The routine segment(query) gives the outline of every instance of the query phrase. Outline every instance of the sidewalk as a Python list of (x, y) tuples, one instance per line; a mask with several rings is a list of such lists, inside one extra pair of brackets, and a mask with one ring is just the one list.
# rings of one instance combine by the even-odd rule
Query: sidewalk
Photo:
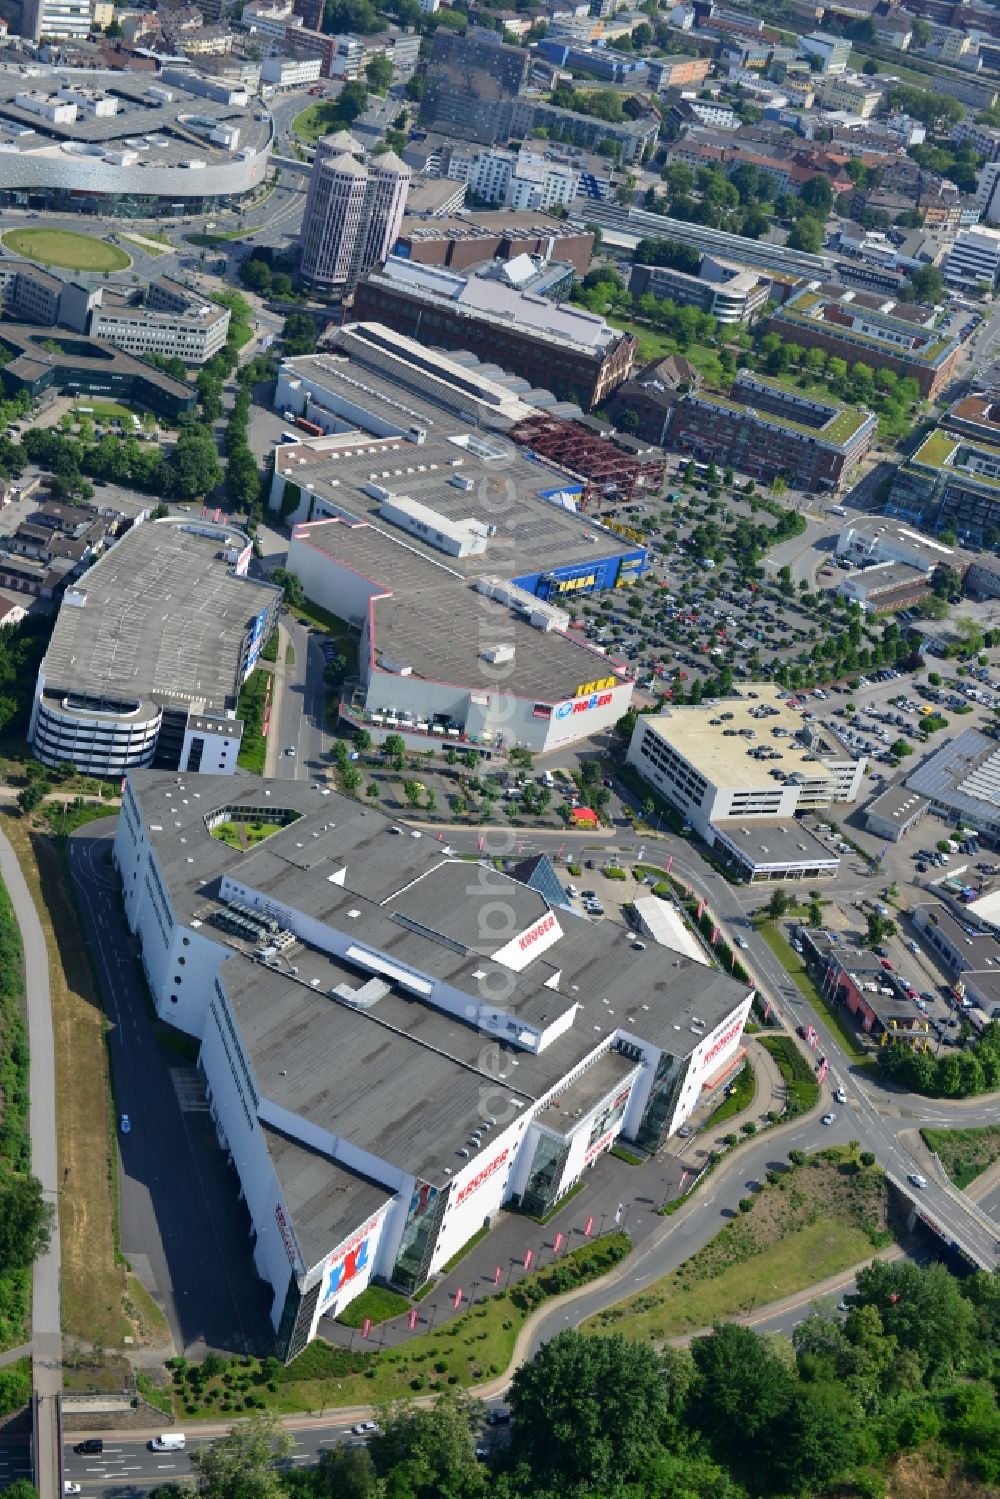
[[(560, 1254), (586, 1243), (585, 1227), (591, 1219), (591, 1238), (614, 1231), (617, 1222), (637, 1246), (664, 1222), (657, 1210), (687, 1190), (713, 1150), (725, 1151), (723, 1136), (738, 1133), (748, 1120), (764, 1128), (768, 1111), (784, 1109), (785, 1086), (771, 1056), (749, 1036), (746, 1049), (757, 1078), (757, 1091), (750, 1106), (708, 1133), (698, 1129), (698, 1111), (692, 1116), (697, 1131), (687, 1140), (672, 1139), (641, 1166), (632, 1166), (605, 1152), (585, 1175), (582, 1188), (543, 1226), (519, 1212), (502, 1212), (490, 1234), (470, 1251), (453, 1270), (443, 1276), (418, 1305), (417, 1327), (411, 1332), (405, 1314), (373, 1327), (369, 1341), (374, 1348), (397, 1346), (460, 1315), (471, 1303), (491, 1297), (498, 1285), (504, 1289), (557, 1259), (554, 1246), (557, 1233), (563, 1235)], [(325, 1318), (320, 1325), (320, 1335), (336, 1346), (363, 1346), (361, 1332)], [(457, 1291), (462, 1290), (461, 1306), (456, 1310), (454, 1303)], [(530, 1272), (525, 1267), (526, 1252), (531, 1251)]]

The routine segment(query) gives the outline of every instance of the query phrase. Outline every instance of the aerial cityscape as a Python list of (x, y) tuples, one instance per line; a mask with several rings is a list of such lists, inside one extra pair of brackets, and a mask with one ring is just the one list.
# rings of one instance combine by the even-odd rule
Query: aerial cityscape
[(992, 1499), (1000, 1495), (1000, 9), (984, 0), (379, 0), (0, 0), (0, 1494), (29, 1499)]

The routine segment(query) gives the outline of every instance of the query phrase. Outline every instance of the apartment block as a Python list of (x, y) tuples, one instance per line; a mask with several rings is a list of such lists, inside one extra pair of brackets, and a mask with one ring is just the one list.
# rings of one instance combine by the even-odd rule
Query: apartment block
[(852, 364), (861, 362), (875, 369), (889, 369), (901, 377), (916, 379), (922, 396), (931, 400), (952, 378), (962, 350), (958, 338), (937, 333), (932, 326), (934, 311), (859, 292), (807, 288), (796, 294), (774, 312), (769, 326), (786, 341), (808, 348), (817, 347)]
[(878, 426), (874, 415), (833, 402), (816, 402), (775, 383), (741, 370), (727, 396), (704, 390), (690, 391), (674, 407), (668, 441), (677, 448), (701, 461), (714, 462), (767, 482), (779, 476), (798, 488), (835, 489), (869, 451)]

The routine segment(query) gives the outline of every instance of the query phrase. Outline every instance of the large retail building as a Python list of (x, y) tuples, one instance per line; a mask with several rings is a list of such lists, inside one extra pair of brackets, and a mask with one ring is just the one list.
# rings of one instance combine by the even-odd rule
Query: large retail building
[(473, 363), (424, 349), (376, 324), (341, 327), (329, 353), (286, 361), (279, 370), (276, 405), (325, 429), (327, 436), (278, 446), (270, 503), (294, 527), (287, 565), (303, 582), (307, 595), (362, 631), (358, 673), (341, 694), (341, 713), (378, 734), (404, 732), (416, 748), (443, 737), (497, 750), (520, 746), (543, 752), (605, 730), (627, 711), (632, 694), (632, 672), (572, 629), (581, 599), (627, 585), (646, 568), (647, 553), (581, 512), (587, 481), (541, 459), (537, 448), (517, 439), (540, 414), (511, 383), (482, 372)]
[(48, 766), (71, 764), (83, 773), (115, 778), (131, 767), (153, 765), (214, 773), (235, 771), (243, 727), (236, 714), (239, 692), (276, 623), (282, 593), (275, 586), (246, 578), (251, 552), (250, 539), (230, 525), (195, 519), (138, 523), (64, 594), (60, 612), (37, 678), (28, 738), (37, 757)]
[[(547, 903), (539, 891), (487, 865), (456, 860), (441, 844), (311, 782), (199, 776), (196, 789), (181, 775), (139, 771), (128, 774), (114, 847), (129, 926), (135, 932), (158, 1016), (200, 1041), (198, 1063), (220, 1141), (228, 1151), (252, 1220), (255, 1269), (273, 1289), (272, 1320), (281, 1357), (290, 1359), (375, 1278), (412, 1295), (510, 1202), (544, 1216), (620, 1134), (652, 1151), (678, 1129), (737, 1051), (753, 994), (746, 985), (689, 957), (646, 946), (611, 921), (597, 923)], [(239, 831), (255, 823), (275, 830), (246, 851)]]
[(4, 167), (0, 183), (0, 206), (81, 212), (120, 218), (181, 215), (208, 212), (250, 200), (264, 185), (273, 137), (273, 122), (266, 108), (254, 106), (243, 85), (199, 76), (193, 69), (164, 68), (159, 75), (89, 72), (78, 76), (38, 65), (27, 81), (19, 68), (0, 74), (0, 147)]

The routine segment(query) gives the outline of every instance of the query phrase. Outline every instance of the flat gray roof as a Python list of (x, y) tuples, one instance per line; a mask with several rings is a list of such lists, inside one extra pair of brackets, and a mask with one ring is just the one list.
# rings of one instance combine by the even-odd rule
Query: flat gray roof
[(551, 702), (573, 696), (579, 684), (614, 672), (610, 659), (558, 630), (542, 631), (517, 616), (506, 604), (489, 599), (449, 571), (459, 560), (439, 555), (436, 565), (407, 532), (390, 533), (388, 525), (351, 525), (332, 520), (296, 530), (296, 538), (317, 549), (383, 586), (387, 595), (373, 603), (375, 661), (407, 662), (418, 676), (460, 685), (481, 682), (481, 652), (491, 645), (513, 645), (514, 655), (504, 686), (515, 695)]
[(310, 1267), (335, 1247), (344, 1234), (345, 1225), (358, 1225), (393, 1199), (393, 1194), (385, 1188), (349, 1170), (320, 1151), (311, 1149), (262, 1123), (262, 1133), (306, 1266)]
[(838, 866), (840, 861), (836, 852), (822, 843), (806, 826), (794, 819), (748, 819), (731, 818), (717, 820), (713, 825), (754, 865), (764, 865), (784, 863), (806, 865), (821, 863)]
[[(621, 1028), (683, 1057), (738, 1005), (747, 988), (721, 972), (660, 948), (640, 950), (623, 927), (608, 921), (596, 924), (563, 910), (553, 913), (560, 935), (518, 972), (498, 962), (495, 955), (514, 935), (550, 913), (542, 895), (484, 864), (451, 858), (436, 839), (416, 835), (380, 812), (306, 781), (268, 781), (240, 772), (226, 777), (138, 771), (129, 773), (178, 921), (198, 927), (230, 951), (222, 976), (262, 1094), (275, 1103), (440, 1186), (480, 1149), (467, 1141), (483, 1120), (483, 1088), (488, 1082), (494, 1116), (542, 1097)], [(274, 967), (253, 960), (252, 949), (212, 926), (221, 878), (226, 873), (269, 899), (357, 937), (357, 952), (374, 954), (391, 965), (370, 1008), (349, 1000), (372, 976), (372, 968), (348, 950), (342, 960), (298, 941)], [(298, 818), (245, 854), (212, 837), (206, 822), (229, 807), (261, 807), (298, 813)], [(500, 1010), (540, 1029), (572, 1011), (572, 1023), (536, 1056), (473, 1023), (479, 1004), (496, 1007), (501, 977), (505, 994)], [(394, 978), (397, 970), (445, 984), (471, 998), (463, 1014), (441, 1009)], [(510, 909), (509, 930), (490, 936), (499, 899)]]
[(866, 815), (872, 815), (905, 827), (909, 821), (928, 805), (926, 798), (910, 789), (905, 783), (900, 781), (892, 784), (870, 801), (865, 810)]
[(246, 540), (235, 528), (217, 526), (215, 537), (195, 534), (199, 521), (141, 522), (81, 577), (73, 593), (86, 596), (82, 605), (63, 602), (42, 666), (47, 694), (83, 693), (173, 704), (197, 711), (235, 709), (242, 643), (253, 618), (273, 605), (277, 591), (272, 585), (237, 577), (222, 555), (223, 545), (241, 550)]

